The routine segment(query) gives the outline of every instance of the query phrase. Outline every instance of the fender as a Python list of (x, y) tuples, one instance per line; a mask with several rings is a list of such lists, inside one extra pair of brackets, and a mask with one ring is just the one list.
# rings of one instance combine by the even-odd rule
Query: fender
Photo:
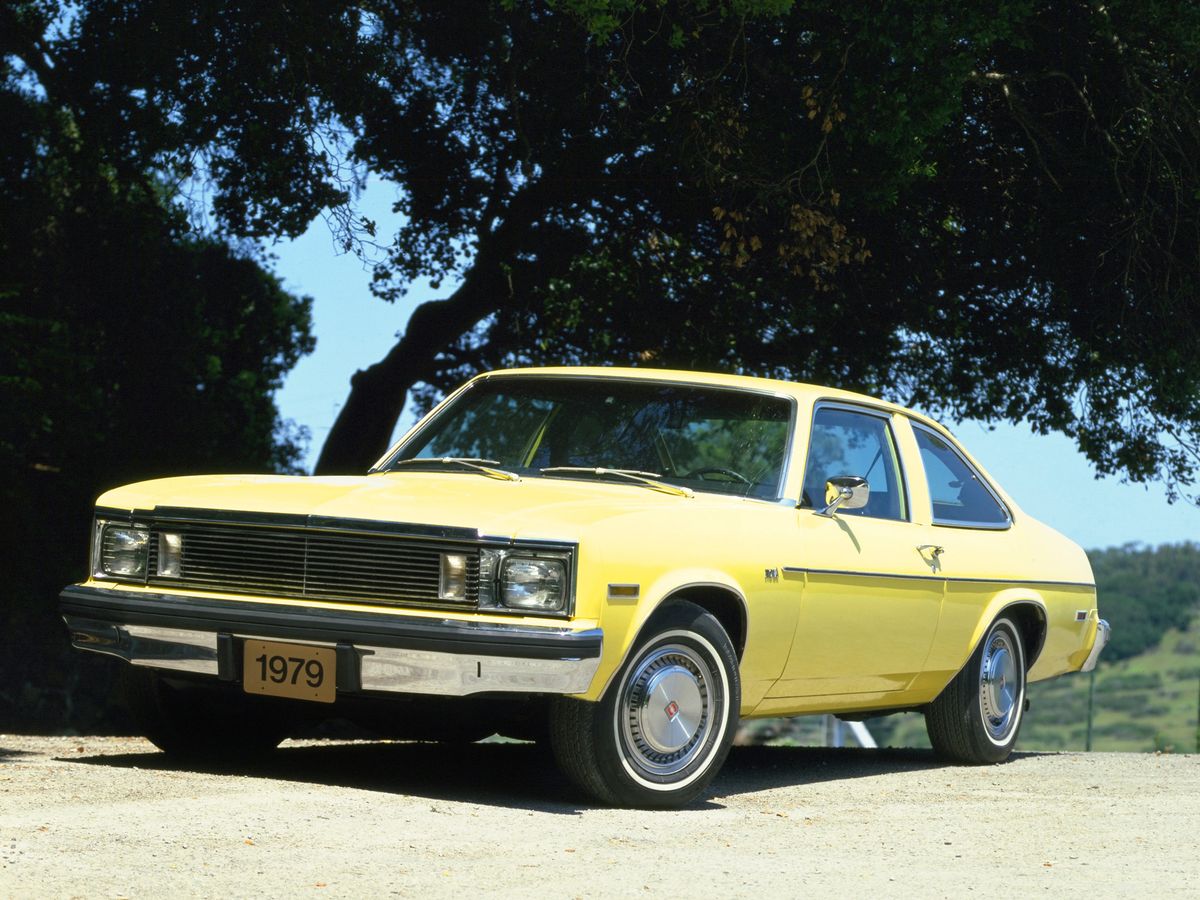
[[(748, 634), (749, 622), (748, 604), (745, 593), (737, 582), (727, 574), (718, 570), (702, 569), (684, 569), (665, 574), (648, 586), (642, 598), (623, 627), (620, 639), (609, 644), (604, 650), (615, 649), (619, 654), (599, 691), (594, 684), (587, 696), (598, 698), (604, 695), (613, 679), (623, 668), (629, 655), (650, 618), (664, 604), (680, 593), (693, 588), (717, 588), (736, 598), (740, 611), (744, 632)], [(616, 636), (607, 626), (610, 609), (605, 610), (603, 618), (606, 641)]]
[(968, 652), (961, 664), (966, 663), (982, 640), (986, 631), (1001, 614), (1015, 606), (1025, 605), (1034, 606), (1039, 610), (1042, 623), (1040, 638), (1037, 644), (1025, 646), (1026, 670), (1032, 669), (1043, 647), (1050, 618), (1045, 599), (1035, 591), (1028, 588), (1013, 588), (999, 592), (985, 608), (971, 635)]

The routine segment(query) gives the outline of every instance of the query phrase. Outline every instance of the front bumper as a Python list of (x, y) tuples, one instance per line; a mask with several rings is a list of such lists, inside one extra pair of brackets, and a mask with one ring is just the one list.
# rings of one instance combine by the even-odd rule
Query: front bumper
[(338, 694), (371, 691), (458, 696), (488, 692), (574, 694), (587, 692), (601, 660), (602, 630), (573, 631), (565, 628), (497, 624), (201, 598), (80, 586), (66, 587), (60, 596), (60, 609), (76, 648), (116, 656), (136, 665), (209, 676), (228, 682), (240, 681), (240, 642), (246, 638), (295, 642), (336, 648)]

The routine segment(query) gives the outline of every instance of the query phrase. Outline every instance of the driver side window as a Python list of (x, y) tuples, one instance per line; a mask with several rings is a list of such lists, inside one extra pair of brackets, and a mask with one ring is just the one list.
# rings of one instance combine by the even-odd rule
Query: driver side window
[(841, 509), (838, 516), (861, 516), (906, 521), (908, 514), (899, 460), (887, 416), (822, 405), (815, 412), (806, 464), (801, 508), (824, 508), (825, 482), (836, 475), (855, 475), (863, 477), (869, 482), (870, 496), (866, 506), (857, 510)]

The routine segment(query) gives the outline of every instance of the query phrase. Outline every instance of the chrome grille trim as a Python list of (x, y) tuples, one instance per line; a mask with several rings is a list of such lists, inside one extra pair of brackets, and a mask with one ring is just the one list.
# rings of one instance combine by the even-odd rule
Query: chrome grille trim
[[(204, 520), (190, 521), (154, 516), (151, 525), (149, 584), (250, 595), (265, 595), (331, 601), (381, 603), (399, 606), (474, 609), (478, 607), (479, 545), (419, 536), (317, 528), (286, 524)], [(439, 598), (440, 554), (447, 552), (464, 553), (467, 563), (466, 598), (459, 602)], [(157, 575), (157, 536), (164, 531), (183, 534), (181, 576), (171, 577)]]

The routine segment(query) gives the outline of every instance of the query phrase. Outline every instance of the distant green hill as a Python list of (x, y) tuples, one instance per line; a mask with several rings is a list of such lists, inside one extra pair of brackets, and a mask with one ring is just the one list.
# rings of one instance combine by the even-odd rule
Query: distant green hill
[(1113, 662), (1143, 653), (1158, 643), (1170, 629), (1186, 629), (1193, 615), (1200, 611), (1200, 545), (1189, 543), (1152, 548), (1130, 545), (1088, 553), (1096, 578), (1100, 614), (1114, 626), (1112, 640), (1103, 657), (1106, 662)]
[[(1200, 615), (1195, 615), (1185, 630), (1170, 629), (1157, 645), (1134, 657), (1101, 664), (1096, 671), (1092, 748), (1096, 750), (1200, 752), (1197, 714), (1200, 686)], [(1020, 739), (1020, 746), (1027, 749), (1083, 749), (1085, 740), (1088, 685), (1089, 676), (1075, 674), (1030, 687), (1031, 708)]]
[[(1200, 699), (1200, 545), (1187, 543), (1150, 548), (1134, 545), (1089, 552), (1096, 578), (1101, 615), (1113, 624), (1113, 637), (1095, 673), (1092, 749), (1099, 751), (1147, 751), (1200, 752), (1200, 727), (1196, 720)], [(1089, 675), (1073, 674), (1030, 686), (1030, 706), (1018, 745), (1021, 750), (1083, 750), (1086, 744)], [(804, 744), (823, 744), (825, 734), (818, 717), (798, 720), (761, 720), (749, 723), (739, 739), (744, 742), (771, 741)], [(921, 714), (903, 714), (870, 720), (866, 723), (880, 746), (929, 747)]]

